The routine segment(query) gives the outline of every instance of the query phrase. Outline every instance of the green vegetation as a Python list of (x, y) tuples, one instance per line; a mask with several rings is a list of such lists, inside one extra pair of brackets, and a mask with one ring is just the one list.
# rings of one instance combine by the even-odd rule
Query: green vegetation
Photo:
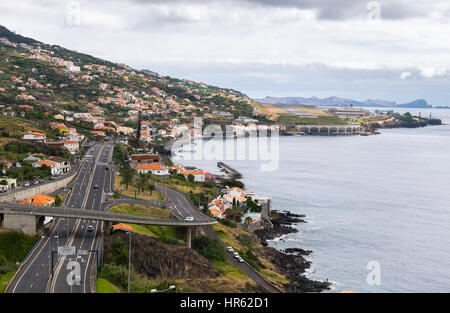
[(247, 278), (248, 276), (238, 267), (232, 264), (229, 260), (224, 260), (220, 261), (214, 260), (210, 263), (222, 274), (220, 275), (230, 276), (236, 278)]
[[(114, 184), (115, 184), (115, 189), (119, 195), (122, 195), (130, 198), (134, 198), (142, 200), (147, 200), (164, 201), (165, 197), (162, 194), (155, 190), (156, 189), (154, 183), (151, 181), (145, 182), (145, 179), (141, 179), (140, 181), (133, 181), (134, 177), (129, 180), (128, 175), (126, 179), (120, 177), (116, 177)], [(126, 188), (126, 184), (127, 180), (129, 184), (129, 188)], [(149, 177), (149, 175), (146, 176)]]
[(13, 277), (15, 272), (6, 272), (8, 273), (0, 274), (0, 293), (4, 293), (7, 286), (9, 282), (12, 278)]
[(124, 166), (125, 162), (126, 149), (124, 145), (122, 144), (116, 144), (114, 147), (112, 158), (112, 160), (117, 164), (121, 164), (119, 165)]
[(237, 223), (227, 218), (223, 218), (225, 219), (221, 219), (218, 221), (222, 224), (232, 228), (236, 228), (237, 227)]
[(97, 293), (118, 293), (118, 288), (113, 286), (108, 280), (102, 278), (98, 278), (96, 282), (96, 287)]
[(241, 181), (235, 180), (223, 180), (222, 183), (222, 188), (225, 188), (227, 186), (231, 188), (236, 187), (243, 189), (245, 185)]
[(402, 115), (398, 113), (393, 116), (400, 121), (407, 123), (410, 123), (415, 122), (415, 121), (413, 117), (409, 112), (406, 112), (406, 113)]
[(226, 260), (226, 252), (225, 248), (222, 243), (215, 239), (208, 237), (204, 236), (200, 236), (192, 239), (192, 248), (199, 253), (209, 260), (224, 261)]
[(38, 236), (31, 236), (15, 232), (1, 232), (0, 235), (0, 293), (3, 293), (7, 285), (14, 274), (18, 267), (15, 262), (21, 262), (32, 248), (38, 239)]
[(171, 219), (172, 217), (171, 211), (167, 209), (147, 206), (143, 205), (135, 204), (120, 204), (110, 208), (111, 211), (126, 214), (142, 216), (148, 216), (153, 218), (166, 219)]
[(6, 260), (8, 262), (12, 263), (21, 262), (37, 241), (39, 237), (38, 235), (31, 236), (16, 232), (0, 232), (0, 256), (3, 256)]
[[(150, 293), (152, 289), (163, 290), (168, 289), (170, 285), (176, 284), (174, 281), (160, 280), (153, 281), (147, 278), (146, 276), (138, 274), (132, 266), (130, 284), (130, 291), (133, 293)], [(124, 290), (128, 290), (128, 270), (127, 266), (112, 264), (105, 264), (101, 270), (100, 276), (106, 279), (115, 285), (119, 287)], [(170, 292), (176, 292), (174, 290)]]
[(11, 178), (16, 178), (19, 182), (32, 180), (39, 177), (44, 178), (51, 176), (51, 170), (48, 166), (44, 165), (40, 167), (33, 167), (30, 163), (24, 162), (21, 167), (17, 168), (18, 167), (12, 167), (6, 170), (6, 175)]

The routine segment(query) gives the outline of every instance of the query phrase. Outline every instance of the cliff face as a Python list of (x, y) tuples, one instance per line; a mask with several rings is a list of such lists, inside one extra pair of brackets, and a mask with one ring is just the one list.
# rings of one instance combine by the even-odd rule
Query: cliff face
[[(137, 272), (148, 276), (152, 278), (173, 279), (197, 278), (213, 278), (219, 276), (217, 270), (212, 266), (208, 260), (193, 250), (181, 245), (170, 245), (161, 243), (151, 237), (136, 234), (132, 234), (132, 252), (131, 257), (133, 266)], [(109, 237), (105, 238), (105, 256), (109, 253), (113, 253), (111, 247), (114, 242), (120, 241), (127, 245), (129, 241), (128, 235), (121, 233), (117, 233)]]

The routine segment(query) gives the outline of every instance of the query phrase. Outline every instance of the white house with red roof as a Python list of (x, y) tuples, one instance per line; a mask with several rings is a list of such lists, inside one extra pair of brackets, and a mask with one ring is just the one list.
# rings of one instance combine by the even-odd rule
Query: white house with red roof
[(33, 131), (31, 131), (23, 136), (24, 141), (25, 140), (42, 141), (46, 142), (46, 134), (41, 132)]
[(147, 173), (151, 172), (154, 175), (160, 176), (169, 175), (169, 169), (167, 166), (163, 165), (160, 163), (155, 162), (153, 163), (149, 163), (139, 164), (136, 168), (137, 172), (140, 173)]

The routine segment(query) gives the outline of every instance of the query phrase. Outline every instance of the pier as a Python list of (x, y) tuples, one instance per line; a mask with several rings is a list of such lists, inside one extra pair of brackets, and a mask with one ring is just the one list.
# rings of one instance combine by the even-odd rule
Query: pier
[(217, 167), (218, 167), (223, 171), (232, 179), (238, 179), (242, 178), (242, 174), (237, 171), (229, 166), (222, 162), (217, 162)]

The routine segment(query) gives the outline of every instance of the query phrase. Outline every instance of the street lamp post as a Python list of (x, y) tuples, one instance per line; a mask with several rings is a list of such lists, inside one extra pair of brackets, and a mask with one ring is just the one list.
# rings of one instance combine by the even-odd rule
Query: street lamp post
[(130, 293), (130, 289), (131, 273), (131, 231), (129, 231), (129, 257), (128, 274), (128, 293)]

